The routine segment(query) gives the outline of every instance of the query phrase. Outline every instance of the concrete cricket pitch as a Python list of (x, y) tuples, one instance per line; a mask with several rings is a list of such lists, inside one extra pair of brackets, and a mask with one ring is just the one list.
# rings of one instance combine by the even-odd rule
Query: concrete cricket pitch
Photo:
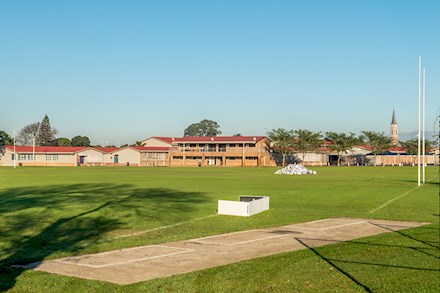
[(425, 223), (379, 220), (342, 218), (331, 218), (311, 222), (268, 228), (243, 231), (194, 239), (124, 249), (94, 254), (70, 257), (38, 262), (24, 266), (25, 268), (88, 279), (99, 280), (119, 284), (128, 284), (205, 269), (270, 255), (325, 245), (337, 242), (346, 241), (364, 237), (416, 227), (429, 224)]

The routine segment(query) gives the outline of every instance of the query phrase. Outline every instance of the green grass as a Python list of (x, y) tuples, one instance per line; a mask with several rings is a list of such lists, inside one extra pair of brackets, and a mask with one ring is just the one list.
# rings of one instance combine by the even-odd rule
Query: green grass
[[(157, 292), (317, 292), (321, 291), (342, 292), (440, 292), (439, 217), (439, 188), (437, 167), (427, 167), (427, 183), (417, 189), (417, 170), (413, 167), (333, 167), (311, 168), (318, 171), (317, 176), (290, 176), (274, 175), (274, 168), (40, 168), (2, 168), (0, 174), (0, 291), (23, 292)], [(429, 226), (380, 235), (303, 251), (291, 252), (177, 276), (124, 286), (33, 271), (13, 269), (11, 265), (61, 257), (192, 238), (242, 230), (311, 221), (330, 217), (353, 217), (432, 222)], [(217, 199), (237, 200), (239, 195), (270, 195), (270, 210), (248, 218), (216, 215)], [(130, 234), (144, 231), (136, 236), (123, 237)]]

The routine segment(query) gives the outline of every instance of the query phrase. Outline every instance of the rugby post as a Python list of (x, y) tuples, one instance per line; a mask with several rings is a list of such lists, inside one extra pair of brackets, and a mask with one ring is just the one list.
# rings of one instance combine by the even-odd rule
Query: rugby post
[(420, 110), (421, 82), (421, 56), (419, 56), (418, 76), (418, 133), (417, 137), (418, 139), (418, 156), (417, 154), (418, 161), (417, 165), (418, 179), (418, 186), (420, 186), (420, 141), (421, 137), (420, 136)]
[(14, 134), (13, 137), (14, 135), (13, 141), (14, 139), (13, 143), (13, 147), (14, 157), (13, 166), (15, 170), (16, 166), (17, 157), (16, 152), (16, 136), (15, 129), (14, 127), (13, 134)]
[(425, 183), (425, 136), (425, 97), (426, 89), (425, 91), (426, 83), (426, 71), (424, 67), (423, 69), (423, 87), (422, 106), (422, 183)]

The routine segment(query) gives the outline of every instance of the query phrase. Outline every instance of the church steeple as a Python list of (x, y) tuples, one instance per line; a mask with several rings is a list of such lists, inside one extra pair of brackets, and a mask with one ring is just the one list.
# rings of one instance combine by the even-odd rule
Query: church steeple
[(396, 120), (395, 110), (393, 109), (392, 119), (390, 129), (390, 138), (392, 145), (397, 145), (398, 143), (398, 128)]

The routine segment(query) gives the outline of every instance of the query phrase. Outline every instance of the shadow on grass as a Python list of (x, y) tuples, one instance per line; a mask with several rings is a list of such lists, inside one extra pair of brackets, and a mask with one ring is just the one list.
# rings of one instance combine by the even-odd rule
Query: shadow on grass
[(348, 272), (339, 267), (334, 260), (331, 259), (326, 257), (316, 249), (312, 246), (310, 246), (304, 241), (308, 239), (298, 238), (293, 238), (296, 240), (315, 254), (338, 271), (356, 284), (361, 287), (367, 292), (372, 292), (370, 288), (363, 284), (355, 278)]
[[(418, 184), (418, 180), (416, 179), (412, 180), (393, 180), (391, 181), (397, 182), (414, 183), (416, 185)], [(421, 184), (432, 185), (440, 185), (440, 182), (436, 181), (427, 181), (424, 183)]]
[(17, 278), (24, 270), (15, 266), (43, 260), (54, 253), (65, 252), (69, 254), (73, 254), (81, 250), (86, 243), (99, 241), (102, 236), (111, 231), (122, 228), (132, 229), (133, 223), (144, 221), (182, 220), (190, 218), (192, 212), (196, 211), (198, 205), (208, 201), (206, 195), (199, 193), (190, 193), (167, 189), (140, 189), (133, 185), (99, 184), (76, 184), (52, 186), (13, 188), (0, 191), (0, 219), (3, 234), (0, 238), (0, 291), (5, 291), (15, 286)]
[[(295, 237), (295, 239), (311, 251), (317, 256), (356, 284), (361, 287), (367, 292), (373, 292), (371, 288), (364, 284), (359, 280), (347, 269), (342, 268), (341, 263), (357, 265), (362, 265), (412, 270), (423, 272), (423, 271), (434, 272), (440, 272), (440, 270), (436, 268), (427, 268), (404, 265), (399, 265), (383, 263), (377, 263), (365, 261), (346, 260), (326, 256), (320, 249), (308, 244), (308, 242), (315, 243), (318, 241), (328, 242), (328, 239), (319, 239)], [(438, 242), (425, 239), (411, 235), (409, 231), (414, 230), (412, 229), (407, 231), (403, 230), (395, 231), (383, 225), (378, 225), (373, 223), (369, 223), (380, 227), (416, 243), (415, 245), (406, 246), (408, 245), (390, 244), (365, 242), (353, 240), (347, 241), (331, 241), (335, 243), (342, 243), (358, 245), (385, 247), (400, 249), (405, 249), (414, 251), (424, 255), (427, 257), (435, 259), (433, 263), (438, 263), (439, 255), (439, 251)], [(432, 227), (418, 227), (419, 230), (435, 230), (437, 231), (430, 234), (432, 235), (439, 235), (439, 229)]]

